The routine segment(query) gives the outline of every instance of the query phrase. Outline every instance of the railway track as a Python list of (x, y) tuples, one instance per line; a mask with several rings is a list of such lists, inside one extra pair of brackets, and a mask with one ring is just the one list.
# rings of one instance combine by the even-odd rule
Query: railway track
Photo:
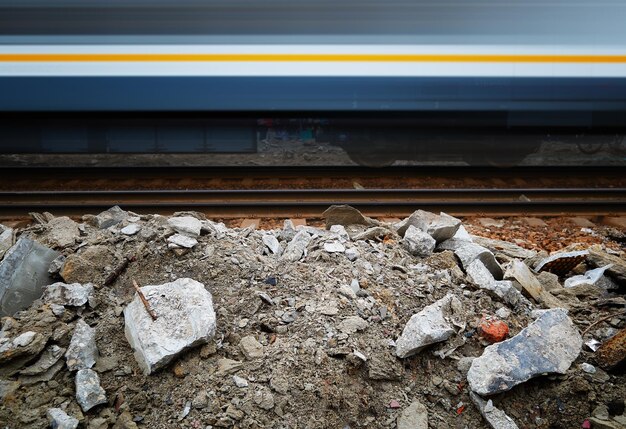
[[(216, 217), (318, 217), (331, 204), (349, 204), (372, 216), (404, 216), (419, 208), (427, 210), (442, 210), (455, 215), (489, 214), (500, 215), (534, 214), (539, 215), (583, 214), (590, 215), (626, 214), (626, 186), (622, 172), (611, 169), (576, 169), (575, 180), (567, 180), (564, 169), (558, 174), (552, 170), (530, 169), (496, 170), (472, 169), (441, 169), (408, 170), (404, 169), (372, 170), (321, 169), (235, 170), (164, 170), (92, 169), (60, 170), (48, 169), (42, 170), (16, 169), (2, 172), (1, 176), (8, 175), (0, 188), (0, 217), (20, 216), (32, 211), (50, 211), (56, 214), (73, 214), (94, 213), (116, 204), (139, 213), (170, 212), (185, 210), (199, 210)], [(374, 186), (378, 181), (384, 185), (395, 183), (395, 187), (362, 187), (361, 182)], [(343, 187), (346, 183), (358, 184), (357, 189)], [(522, 186), (537, 182), (538, 186)], [(431, 187), (422, 186), (427, 181)], [(577, 186), (562, 186), (569, 183)]]

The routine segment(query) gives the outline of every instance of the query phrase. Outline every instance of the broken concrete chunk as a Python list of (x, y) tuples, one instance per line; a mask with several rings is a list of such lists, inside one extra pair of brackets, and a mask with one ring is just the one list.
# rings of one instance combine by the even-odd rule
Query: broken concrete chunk
[(75, 380), (76, 388), (76, 400), (84, 412), (88, 411), (99, 404), (103, 404), (107, 402), (105, 390), (100, 385), (100, 380), (98, 374), (94, 371), (90, 369), (82, 369), (77, 372)]
[(68, 369), (72, 371), (93, 367), (96, 362), (98, 355), (98, 349), (95, 341), (96, 329), (91, 327), (80, 318), (75, 326), (71, 341), (66, 353), (66, 361)]
[(13, 244), (13, 229), (7, 227), (1, 224), (0, 225), (0, 261), (6, 252)]
[(86, 304), (93, 293), (94, 289), (93, 284), (89, 283), (85, 284), (75, 283), (69, 284), (58, 282), (47, 286), (44, 286), (42, 298), (43, 302), (48, 303), (66, 306), (81, 306)]
[(45, 349), (45, 350), (37, 361), (32, 365), (20, 371), (20, 375), (27, 375), (27, 376), (40, 374), (48, 370), (61, 359), (66, 349), (58, 346), (59, 345), (52, 345)]
[(618, 366), (626, 361), (626, 327), (612, 337), (604, 342), (598, 349), (595, 354), (596, 359), (602, 368), (606, 369), (610, 369)]
[(404, 328), (402, 334), (396, 342), (396, 356), (403, 358), (416, 354), (429, 345), (446, 340), (455, 333), (453, 322), (457, 318), (462, 317), (461, 310), (461, 303), (454, 295), (449, 294), (433, 304), (426, 307), (418, 313), (413, 315)]
[(95, 226), (100, 229), (105, 229), (118, 224), (119, 223), (128, 218), (129, 214), (118, 206), (114, 206), (109, 209), (95, 216), (93, 221)]
[(64, 255), (60, 255), (51, 262), (48, 268), (48, 274), (52, 275), (56, 275), (60, 274), (60, 272), (66, 260), (66, 258)]
[(526, 249), (510, 242), (499, 240), (476, 236), (471, 236), (472, 241), (488, 249), (494, 253), (500, 253), (511, 258), (524, 259), (532, 258), (538, 255), (536, 251)]
[(350, 316), (342, 321), (339, 325), (338, 328), (340, 331), (346, 334), (352, 334), (365, 329), (368, 327), (368, 322), (358, 316)]
[(566, 274), (586, 259), (589, 254), (589, 251), (578, 251), (574, 252), (562, 252), (553, 254), (548, 257), (541, 260), (535, 265), (534, 270), (536, 272), (547, 271), (562, 276)]
[(340, 242), (345, 242), (350, 240), (350, 237), (348, 233), (343, 225), (333, 225), (330, 227), (330, 231), (338, 236)]
[(168, 243), (168, 247), (192, 248), (199, 243), (195, 238), (185, 235), (181, 234), (175, 234), (167, 238)]
[(502, 411), (494, 406), (491, 400), (486, 401), (478, 395), (470, 391), (470, 397), (479, 410), (484, 419), (486, 420), (493, 429), (518, 429), (518, 427), (513, 420)]
[(74, 245), (76, 240), (79, 236), (79, 231), (78, 224), (68, 217), (64, 216), (60, 217), (56, 217), (50, 220), (46, 225), (47, 229), (48, 229), (45, 240), (50, 246), (57, 248), (63, 248)]
[(480, 260), (475, 260), (466, 268), (468, 279), (482, 289), (490, 291), (505, 302), (513, 306), (515, 306), (528, 302), (514, 286), (511, 281), (506, 280), (500, 281), (496, 281), (493, 276)]
[(505, 273), (504, 278), (515, 280), (521, 285), (523, 290), (537, 302), (548, 308), (565, 308), (565, 304), (545, 290), (542, 285), (525, 263), (517, 260), (513, 260), (508, 267)]
[(272, 234), (265, 234), (262, 236), (262, 240), (265, 246), (269, 249), (272, 254), (279, 254), (281, 250), (281, 247), (279, 242), (277, 238)]
[(602, 289), (609, 290), (616, 289), (619, 287), (603, 274), (614, 265), (610, 264), (605, 266), (587, 271), (584, 275), (579, 275), (571, 277), (565, 280), (564, 285), (565, 288), (570, 288), (582, 285), (594, 286)]
[(428, 429), (428, 412), (425, 405), (418, 401), (413, 401), (411, 405), (403, 410), (397, 421), (397, 429)]
[(404, 220), (394, 225), (399, 235), (404, 236), (409, 227), (412, 226), (428, 234), (439, 243), (452, 238), (456, 233), (461, 225), (461, 221), (442, 212), (438, 215), (433, 213), (421, 210), (417, 210)]
[(141, 226), (140, 225), (135, 223), (131, 223), (120, 230), (121, 233), (125, 235), (131, 236), (136, 234), (141, 230)]
[(137, 294), (132, 302), (124, 309), (125, 327), (125, 335), (134, 351), (134, 355), (143, 372), (149, 374), (165, 366), (184, 351), (197, 345), (208, 342), (214, 335), (216, 327), (216, 319), (211, 295), (205, 288), (203, 284), (189, 278), (182, 278), (170, 283), (144, 286), (141, 289), (157, 317), (154, 322)]
[(182, 216), (180, 217), (175, 217), (168, 219), (168, 225), (177, 232), (184, 235), (195, 238), (199, 236), (201, 232), (202, 226), (202, 222), (194, 217), (190, 216)]
[(38, 333), (32, 331), (28, 331), (21, 334), (13, 340), (13, 346), (18, 347), (25, 347), (32, 343)]
[(284, 260), (294, 262), (299, 260), (305, 253), (306, 249), (312, 238), (306, 231), (300, 230), (302, 231), (297, 232), (293, 238), (289, 243), (286, 248), (281, 257)]
[(495, 258), (495, 256), (486, 248), (474, 243), (463, 240), (451, 239), (438, 244), (438, 250), (452, 250), (459, 259), (464, 269), (467, 271), (467, 267), (476, 260), (480, 260), (485, 266), (496, 280), (501, 280), (503, 277), (503, 272), (502, 268)]
[(59, 408), (51, 408), (47, 410), (47, 415), (51, 425), (51, 429), (76, 429), (78, 425), (79, 420), (66, 414), (66, 412)]
[(591, 248), (589, 251), (588, 260), (598, 267), (602, 267), (608, 265), (612, 265), (606, 270), (606, 274), (621, 284), (626, 284), (626, 261), (622, 258), (612, 255), (595, 248)]
[(28, 331), (20, 335), (11, 341), (8, 337), (0, 338), (0, 377), (8, 377), (13, 375), (23, 368), (27, 364), (33, 360), (33, 358), (43, 351), (47, 342), (49, 335)]
[(390, 234), (392, 232), (388, 229), (380, 226), (375, 226), (377, 227), (370, 228), (362, 232), (355, 234), (350, 238), (354, 241), (361, 241), (372, 240), (383, 237)]
[(403, 240), (401, 242), (408, 252), (415, 256), (422, 257), (426, 257), (432, 254), (436, 244), (436, 240), (427, 233), (419, 229), (412, 225), (410, 225), (406, 230)]
[(16, 244), (7, 251), (4, 258), (0, 264), (0, 317), (11, 315), (30, 306), (32, 302), (41, 296), (43, 286), (51, 282), (48, 272), (48, 266), (60, 254), (28, 238), (20, 238)]
[(512, 338), (487, 347), (481, 356), (473, 361), (467, 376), (471, 390), (481, 395), (490, 395), (506, 391), (536, 376), (546, 373), (557, 373), (564, 374), (579, 354), (582, 346), (582, 337), (564, 309), (552, 309), (543, 311), (540, 317)]
[(260, 358), (262, 358), (264, 353), (262, 345), (258, 342), (254, 336), (250, 335), (241, 339), (239, 345), (240, 349), (246, 358), (249, 360)]
[(330, 242), (325, 242), (324, 245), (324, 250), (329, 253), (342, 253), (346, 251), (345, 246), (338, 241), (332, 241)]
[(369, 226), (373, 226), (379, 224), (376, 221), (363, 215), (360, 211), (348, 205), (332, 205), (321, 215), (325, 218), (326, 228), (329, 229), (334, 225), (341, 225), (345, 226), (359, 224)]

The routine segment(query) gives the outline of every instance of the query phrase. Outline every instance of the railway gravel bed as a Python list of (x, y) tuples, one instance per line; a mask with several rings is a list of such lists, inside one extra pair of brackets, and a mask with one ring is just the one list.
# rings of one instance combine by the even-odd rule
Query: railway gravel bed
[[(322, 219), (295, 228), (290, 221), (264, 220), (265, 229), (241, 228), (234, 218), (223, 223), (197, 212), (180, 212), (170, 216), (139, 214), (117, 208), (72, 219), (47, 213), (34, 214), (30, 223), (7, 223), (0, 233), (1, 248), (0, 274), (10, 268), (12, 280), (41, 270), (46, 293), (11, 316), (3, 318), (0, 333), (0, 424), (8, 428), (45, 428), (53, 421), (92, 429), (113, 428), (403, 428), (620, 428), (625, 426), (626, 375), (623, 366), (623, 333), (626, 328), (626, 230), (623, 218), (611, 218), (612, 227), (600, 223), (601, 218), (467, 218), (462, 221), (419, 211), (399, 222), (370, 219), (350, 207), (331, 207)], [(40, 244), (39, 256), (55, 260), (38, 268), (13, 263), (28, 238)], [(154, 361), (158, 347), (133, 354), (136, 339), (155, 332), (167, 351), (168, 361)], [(191, 302), (175, 296), (180, 287), (203, 297)], [(144, 307), (132, 283), (140, 285), (148, 303)], [(517, 366), (517, 362), (532, 362), (540, 367)], [(500, 362), (488, 371), (480, 370), (494, 361)]]

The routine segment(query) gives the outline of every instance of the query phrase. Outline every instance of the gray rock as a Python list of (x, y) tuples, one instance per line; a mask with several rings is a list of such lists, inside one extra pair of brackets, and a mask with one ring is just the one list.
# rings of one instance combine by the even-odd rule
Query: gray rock
[(78, 425), (79, 420), (66, 414), (62, 409), (58, 408), (51, 408), (47, 410), (47, 415), (51, 425), (51, 429), (76, 429)]
[(186, 235), (180, 234), (175, 234), (167, 238), (168, 243), (168, 247), (173, 248), (192, 248), (198, 244), (198, 241), (194, 238)]
[(265, 410), (269, 410), (273, 408), (275, 404), (274, 396), (269, 389), (265, 388), (261, 388), (255, 392), (253, 399), (257, 406)]
[(279, 234), (279, 238), (283, 241), (290, 241), (293, 239), (297, 232), (293, 223), (291, 219), (287, 219), (284, 221), (283, 228)]
[(597, 267), (602, 267), (610, 264), (611, 266), (605, 273), (622, 285), (626, 284), (626, 262), (624, 259), (614, 255), (611, 255), (596, 248), (592, 247), (589, 251), (588, 259)]
[(30, 366), (20, 371), (20, 375), (27, 375), (27, 376), (40, 374), (45, 372), (51, 368), (55, 364), (60, 360), (66, 350), (65, 348), (60, 347), (57, 345), (52, 345), (47, 348), (44, 351), (36, 362)]
[(350, 237), (348, 233), (343, 225), (333, 225), (330, 227), (330, 231), (335, 234), (336, 234), (338, 238), (341, 242), (345, 242), (350, 240)]
[(564, 374), (579, 354), (582, 346), (582, 337), (576, 328), (564, 309), (551, 309), (543, 312), (540, 317), (512, 338), (499, 343), (488, 346), (484, 351), (482, 356), (473, 361), (467, 377), (471, 390), (481, 395), (490, 395), (506, 391), (536, 376), (546, 373), (557, 373)]
[(504, 275), (505, 278), (517, 281), (525, 292), (529, 295), (537, 302), (549, 308), (565, 308), (565, 304), (544, 289), (542, 285), (525, 263), (514, 259), (509, 265)]
[(32, 343), (35, 338), (37, 334), (36, 332), (32, 331), (28, 331), (21, 334), (13, 340), (13, 345), (16, 347), (25, 347)]
[(465, 376), (466, 376), (472, 363), (475, 358), (476, 357), (461, 357), (457, 362), (457, 370), (463, 374)]
[(0, 317), (11, 316), (16, 312), (31, 306), (32, 302), (41, 296), (43, 286), (51, 283), (48, 271), (51, 262), (60, 254), (28, 238), (20, 238), (15, 245), (7, 251), (0, 265)]
[(145, 374), (149, 374), (166, 365), (183, 352), (188, 349), (207, 342), (213, 337), (216, 327), (216, 319), (211, 295), (205, 288), (203, 284), (188, 278), (182, 278), (172, 282), (159, 285), (150, 285), (140, 288), (158, 319), (153, 321), (137, 294), (124, 310), (125, 326), (125, 335), (134, 351), (134, 355), (140, 367)]
[(343, 226), (359, 224), (369, 226), (377, 225), (379, 223), (374, 220), (362, 215), (360, 211), (348, 205), (332, 205), (321, 215), (325, 218), (326, 228), (328, 229), (334, 225), (345, 225)]
[(262, 240), (265, 246), (274, 254), (280, 254), (281, 248), (280, 244), (277, 238), (272, 234), (265, 234), (262, 236)]
[(60, 272), (66, 260), (66, 258), (64, 255), (60, 255), (51, 262), (48, 268), (48, 274), (53, 275), (58, 275)]
[(395, 225), (395, 227), (399, 235), (404, 236), (409, 227), (413, 226), (422, 231), (428, 234), (439, 243), (452, 238), (456, 233), (461, 225), (461, 221), (444, 213), (443, 212), (439, 215), (421, 210), (417, 210), (407, 218)]
[(342, 321), (339, 325), (338, 328), (340, 331), (346, 334), (352, 334), (365, 329), (368, 327), (368, 322), (358, 316), (350, 316)]
[(437, 247), (438, 251), (447, 250), (452, 250), (461, 262), (463, 267), (467, 272), (467, 267), (473, 262), (478, 259), (485, 265), (495, 279), (500, 280), (503, 278), (503, 272), (502, 268), (497, 261), (492, 253), (484, 247), (469, 241), (461, 239), (453, 238), (440, 243)]
[[(586, 251), (566, 252), (559, 252), (541, 260), (537, 263), (533, 269), (536, 272), (547, 270), (555, 273), (556, 274), (565, 274), (568, 272), (581, 262), (584, 261), (590, 252)], [(560, 266), (558, 268), (548, 269), (551, 266), (557, 262), (558, 261)]]
[(493, 276), (480, 260), (474, 260), (466, 269), (469, 280), (480, 288), (491, 292), (505, 302), (511, 305), (516, 306), (529, 303), (515, 287), (511, 281), (506, 280), (500, 281), (496, 281)]
[(342, 253), (346, 251), (345, 246), (338, 241), (332, 241), (330, 242), (325, 242), (324, 245), (324, 250), (329, 253)]
[(21, 385), (26, 386), (32, 385), (38, 383), (51, 381), (64, 367), (64, 363), (61, 359), (54, 364), (49, 369), (42, 373), (33, 375), (19, 375), (19, 381)]
[(100, 385), (100, 380), (98, 374), (94, 371), (90, 369), (81, 369), (76, 374), (75, 382), (76, 386), (76, 400), (84, 412), (88, 411), (99, 404), (103, 404), (107, 402), (105, 390)]
[(50, 220), (46, 225), (48, 230), (46, 237), (48, 243), (52, 245), (53, 247), (64, 248), (75, 244), (75, 242), (79, 235), (79, 231), (78, 224), (68, 217), (64, 216), (60, 217), (56, 217)]
[(413, 315), (404, 328), (402, 334), (396, 342), (396, 355), (401, 358), (407, 357), (417, 353), (427, 346), (439, 342), (444, 341), (455, 333), (454, 325), (463, 317), (462, 312), (461, 303), (453, 294), (448, 294), (443, 298), (432, 304), (426, 307), (418, 313)]
[(201, 232), (202, 228), (202, 222), (194, 217), (190, 216), (182, 216), (180, 217), (175, 217), (168, 219), (168, 225), (177, 232), (184, 235), (195, 238), (199, 236)]
[(359, 258), (360, 254), (359, 250), (357, 248), (353, 247), (346, 249), (345, 254), (345, 255), (348, 259), (348, 260), (352, 262)]
[(99, 214), (94, 217), (94, 224), (97, 228), (101, 229), (105, 229), (118, 224), (128, 218), (129, 214), (118, 206), (114, 206), (109, 209)]
[(494, 406), (493, 405), (491, 400), (486, 401), (478, 395), (470, 391), (470, 397), (479, 410), (484, 419), (486, 420), (493, 429), (518, 429), (518, 427), (513, 420), (502, 411)]
[(565, 280), (564, 285), (565, 288), (570, 288), (583, 285), (586, 286), (593, 286), (607, 290), (619, 289), (617, 288), (619, 287), (603, 274), (614, 265), (610, 264), (605, 266), (587, 271), (584, 275), (579, 275), (571, 277)]
[(13, 244), (13, 229), (7, 227), (1, 224), (0, 225), (0, 261), (8, 249), (10, 249)]
[(42, 300), (47, 303), (56, 304), (66, 306), (81, 306), (86, 304), (89, 300), (94, 290), (93, 284), (89, 283), (84, 284), (76, 283), (69, 284), (58, 282), (44, 287), (43, 290)]
[(542, 285), (545, 290), (549, 292), (553, 292), (558, 291), (563, 289), (563, 287), (559, 281), (559, 277), (555, 274), (545, 271), (543, 271), (537, 275), (537, 278)]
[(473, 242), (488, 249), (492, 252), (502, 254), (511, 258), (524, 259), (532, 258), (538, 255), (536, 251), (526, 249), (510, 242), (499, 240), (476, 236), (470, 236)]
[(428, 429), (428, 412), (426, 406), (418, 401), (413, 401), (411, 405), (403, 410), (397, 421), (397, 429)]
[(306, 249), (312, 238), (306, 231), (298, 231), (289, 243), (286, 248), (281, 257), (284, 261), (285, 260), (293, 262), (297, 261), (302, 258), (305, 253)]
[(235, 375), (234, 377), (233, 375), (233, 381), (237, 387), (242, 388), (248, 387), (249, 384), (247, 380), (246, 379)]
[(415, 256), (422, 257), (430, 256), (435, 248), (436, 242), (429, 234), (419, 229), (412, 225), (410, 225), (406, 230), (404, 237), (401, 243), (407, 250), (410, 253)]
[(91, 327), (80, 318), (76, 323), (72, 337), (65, 356), (67, 366), (70, 371), (92, 368), (98, 357), (98, 349), (95, 341), (96, 329)]
[(121, 233), (125, 235), (131, 236), (136, 234), (141, 230), (141, 226), (140, 225), (135, 223), (131, 223), (120, 230)]
[(251, 360), (253, 359), (262, 358), (264, 354), (263, 346), (258, 342), (254, 336), (251, 335), (244, 337), (240, 340), (239, 347), (242, 352), (247, 359)]

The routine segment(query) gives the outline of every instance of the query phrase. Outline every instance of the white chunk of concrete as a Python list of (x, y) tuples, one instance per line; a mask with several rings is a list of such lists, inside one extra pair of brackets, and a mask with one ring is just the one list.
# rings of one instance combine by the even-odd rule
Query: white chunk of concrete
[(125, 324), (125, 335), (134, 351), (134, 355), (140, 367), (145, 374), (149, 374), (163, 367), (186, 350), (209, 341), (215, 335), (216, 321), (211, 294), (206, 290), (203, 284), (189, 278), (181, 278), (173, 282), (157, 285), (150, 285), (140, 288), (158, 319), (153, 320), (137, 295), (124, 310)]
[(427, 233), (419, 229), (412, 225), (410, 225), (406, 230), (404, 237), (400, 243), (406, 248), (408, 252), (415, 256), (422, 257), (426, 257), (433, 253), (437, 241)]
[(182, 216), (178, 217), (175, 217), (168, 219), (168, 225), (177, 232), (194, 238), (199, 236), (201, 232), (202, 226), (202, 222), (199, 220), (191, 216)]
[(89, 326), (83, 319), (79, 319), (76, 323), (72, 337), (65, 356), (68, 369), (72, 371), (93, 367), (97, 360), (98, 356), (98, 349), (95, 341), (96, 329)]
[(44, 287), (43, 290), (42, 300), (47, 303), (68, 306), (81, 306), (86, 304), (93, 293), (95, 287), (90, 283), (83, 284), (77, 283), (67, 284), (62, 282), (58, 282)]
[(175, 234), (167, 238), (168, 243), (168, 247), (173, 248), (192, 248), (199, 243), (195, 238), (186, 235), (180, 234)]

